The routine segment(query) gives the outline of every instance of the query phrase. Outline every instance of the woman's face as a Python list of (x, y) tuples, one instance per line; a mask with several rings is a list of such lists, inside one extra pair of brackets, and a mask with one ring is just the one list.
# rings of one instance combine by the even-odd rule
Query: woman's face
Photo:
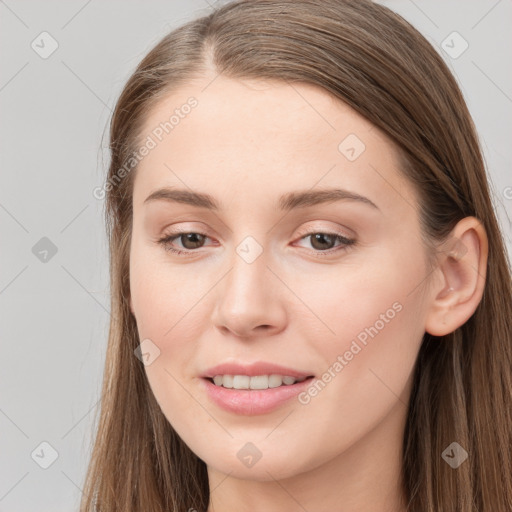
[[(372, 442), (375, 449), (401, 440), (413, 367), (425, 329), (427, 301), (423, 289), (427, 275), (426, 256), (421, 240), (416, 196), (411, 186), (400, 177), (393, 146), (376, 127), (322, 90), (306, 84), (237, 80), (219, 77), (187, 86), (170, 95), (149, 114), (142, 137), (147, 145), (134, 182), (132, 239), (130, 257), (131, 307), (137, 322), (148, 380), (164, 415), (186, 444), (213, 470), (246, 479), (265, 480), (290, 477), (328, 463)], [(280, 376), (298, 377), (296, 384), (282, 383)], [(211, 370), (216, 365), (237, 365)]]

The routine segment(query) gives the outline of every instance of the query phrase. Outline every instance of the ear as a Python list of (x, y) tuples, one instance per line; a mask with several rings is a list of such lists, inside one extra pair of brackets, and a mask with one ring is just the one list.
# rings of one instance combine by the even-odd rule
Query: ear
[(488, 239), (484, 228), (480, 221), (474, 217), (467, 217), (458, 222), (441, 248), (439, 253), (436, 284), (430, 290), (430, 304), (427, 311), (425, 331), (435, 336), (443, 336), (452, 332), (462, 325), (471, 317), (481, 300), (484, 291), (488, 251)]

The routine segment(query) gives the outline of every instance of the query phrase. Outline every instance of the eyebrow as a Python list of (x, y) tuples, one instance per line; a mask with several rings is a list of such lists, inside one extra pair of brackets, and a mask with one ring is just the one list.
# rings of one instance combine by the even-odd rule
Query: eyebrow
[[(320, 204), (341, 201), (355, 201), (369, 206), (375, 209), (380, 210), (378, 206), (368, 198), (359, 194), (346, 190), (337, 188), (329, 189), (312, 190), (289, 192), (279, 197), (278, 202), (278, 208), (284, 211), (288, 211), (299, 208), (304, 208)], [(166, 187), (157, 190), (153, 192), (145, 199), (144, 204), (160, 200), (185, 204), (196, 207), (217, 211), (222, 210), (221, 205), (209, 194), (191, 191), (189, 190)]]

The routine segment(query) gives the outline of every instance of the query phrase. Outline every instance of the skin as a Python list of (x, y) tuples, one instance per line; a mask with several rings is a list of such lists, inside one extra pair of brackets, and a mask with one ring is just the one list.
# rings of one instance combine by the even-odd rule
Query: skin
[[(420, 236), (417, 196), (412, 186), (399, 174), (395, 146), (379, 130), (346, 105), (313, 85), (236, 79), (209, 76), (173, 92), (147, 116), (143, 138), (193, 95), (199, 103), (141, 162), (134, 181), (132, 239), (130, 253), (131, 308), (136, 319), (141, 341), (149, 337), (161, 353), (146, 369), (148, 380), (163, 413), (187, 445), (207, 464), (211, 493), (209, 512), (298, 510), (360, 512), (405, 510), (400, 479), (400, 452), (414, 365), (425, 331), (438, 335), (450, 333), (470, 318), (482, 296), (488, 243), (482, 225), (471, 216), (459, 222), (452, 232), (451, 246), (439, 254), (437, 267), (429, 270), (426, 251)], [(293, 399), (268, 414), (244, 417), (218, 408), (203, 392), (199, 376), (206, 368), (225, 361), (271, 361), (321, 377), (349, 348), (353, 340), (397, 303), (402, 307), (307, 405)], [(288, 192), (333, 187), (348, 189), (372, 200), (379, 209), (352, 200), (338, 201), (285, 212), (276, 209), (277, 197)], [(219, 212), (164, 200), (143, 203), (151, 193), (165, 185), (210, 194), (223, 206)], [(172, 246), (193, 253), (192, 258), (173, 254), (156, 242), (173, 228), (208, 236), (195, 245), (185, 237), (175, 239)], [(350, 134), (355, 134), (367, 147), (356, 160), (350, 162), (337, 146)], [(260, 256), (249, 265), (235, 249), (249, 235), (264, 249)], [(333, 252), (342, 245), (333, 240), (318, 246), (307, 233), (340, 233), (358, 244)], [(253, 467), (246, 467), (236, 455), (250, 441), (263, 455)], [(458, 251), (448, 252), (456, 240)], [(331, 254), (319, 254), (324, 246)]]

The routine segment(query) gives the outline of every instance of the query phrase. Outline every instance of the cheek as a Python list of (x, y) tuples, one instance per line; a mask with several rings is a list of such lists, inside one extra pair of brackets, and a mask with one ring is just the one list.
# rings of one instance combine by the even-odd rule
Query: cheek
[(374, 265), (364, 265), (364, 272), (353, 269), (338, 280), (340, 287), (331, 285), (327, 292), (320, 293), (317, 289), (308, 294), (310, 308), (319, 311), (322, 320), (330, 332), (311, 349), (322, 355), (323, 371), (301, 398), (301, 402), (321, 431), (325, 425), (338, 424), (340, 415), (347, 418), (346, 424), (339, 427), (347, 438), (357, 434), (358, 427), (365, 429), (377, 424), (399, 400), (407, 401), (408, 384), (424, 332), (422, 297), (417, 286), (426, 275), (420, 252), (417, 257), (405, 258), (391, 252), (387, 257), (382, 256)]
[(349, 349), (354, 339), (363, 347), (369, 347), (371, 340), (386, 339), (389, 346), (401, 343), (401, 339), (409, 333), (417, 334), (421, 329), (415, 329), (422, 320), (421, 313), (422, 305), (418, 284), (422, 282), (425, 276), (425, 267), (420, 249), (413, 246), (407, 250), (391, 247), (383, 248), (378, 256), (371, 255), (362, 262), (351, 260), (347, 263), (329, 267), (313, 275), (307, 272), (287, 276), (287, 281), (293, 283), (293, 290), (306, 307), (301, 307), (301, 314), (289, 321), (299, 324), (304, 335), (303, 339), (318, 340), (314, 351), (322, 351), (331, 358)]
[(168, 254), (162, 249), (145, 247), (143, 243), (133, 243), (130, 259), (130, 289), (133, 308), (140, 335), (145, 337), (157, 339), (166, 342), (172, 338), (176, 338), (176, 332), (180, 330), (185, 323), (189, 329), (189, 312), (193, 312), (204, 293), (204, 286), (194, 273), (183, 266), (170, 264)]
[(197, 349), (197, 340), (201, 338), (200, 330), (204, 328), (204, 317), (201, 321), (200, 317), (205, 315), (204, 306), (199, 299), (202, 295), (197, 288), (184, 286), (182, 292), (180, 287), (176, 287), (177, 278), (171, 280), (160, 272), (157, 278), (153, 280), (154, 275), (148, 272), (132, 291), (138, 331), (140, 340), (148, 339), (157, 346), (159, 354), (154, 364), (146, 367), (148, 375), (162, 373), (162, 378), (170, 385), (169, 376), (174, 375), (181, 380), (190, 373), (194, 365), (194, 355)]
[(143, 280), (138, 282), (133, 291), (139, 340), (150, 340), (150, 346), (156, 354), (150, 364), (145, 365), (145, 370), (153, 395), (170, 424), (179, 432), (186, 431), (191, 412), (197, 405), (196, 401), (190, 393), (190, 384), (188, 378), (194, 365), (196, 354), (195, 342), (200, 336), (198, 331), (200, 324), (196, 316), (199, 310), (194, 309), (192, 298), (197, 297), (193, 292), (189, 295), (173, 288), (165, 275), (154, 268), (146, 273)]
[(184, 411), (193, 405), (194, 400), (184, 389), (188, 379), (193, 373), (198, 339), (200, 339), (200, 329), (204, 328), (204, 320), (206, 313), (204, 309), (205, 302), (200, 300), (204, 295), (204, 285), (196, 278), (193, 272), (184, 270), (175, 265), (170, 267), (166, 252), (151, 250), (141, 245), (133, 244), (130, 262), (130, 288), (133, 307), (140, 341), (146, 344), (149, 339), (153, 355), (151, 362), (144, 367), (155, 398), (172, 424), (180, 424), (184, 417)]

